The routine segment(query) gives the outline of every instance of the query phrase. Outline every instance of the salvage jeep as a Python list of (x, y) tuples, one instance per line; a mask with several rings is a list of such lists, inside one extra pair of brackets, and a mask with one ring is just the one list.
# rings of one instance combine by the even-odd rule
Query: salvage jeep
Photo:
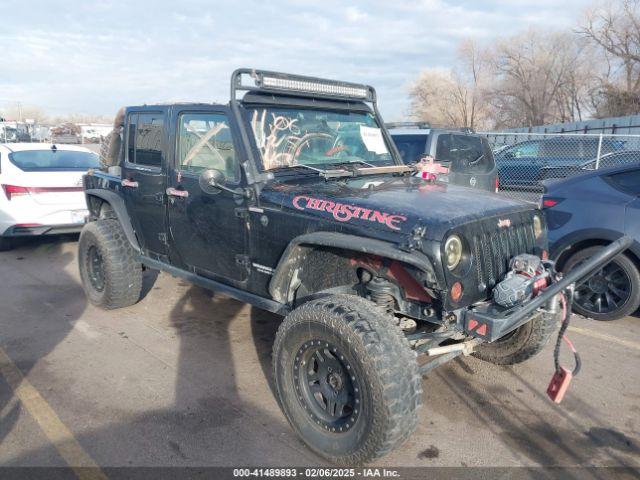
[(129, 106), (119, 114), (103, 166), (83, 176), (90, 216), (79, 240), (79, 264), (83, 286), (90, 302), (107, 310), (129, 306), (140, 300), (143, 268), (156, 269), (283, 316), (273, 347), (273, 376), (278, 401), (293, 429), (314, 452), (337, 464), (359, 465), (377, 458), (399, 446), (414, 431), (423, 399), (422, 375), (462, 353), (498, 364), (520, 363), (541, 351), (561, 321), (571, 287), (628, 246), (624, 237), (562, 279), (547, 259), (546, 220), (536, 207), (487, 192), (416, 177), (417, 167), (403, 164), (378, 112), (375, 89), (365, 85), (242, 68), (231, 76), (231, 98), (229, 104), (184, 104)]

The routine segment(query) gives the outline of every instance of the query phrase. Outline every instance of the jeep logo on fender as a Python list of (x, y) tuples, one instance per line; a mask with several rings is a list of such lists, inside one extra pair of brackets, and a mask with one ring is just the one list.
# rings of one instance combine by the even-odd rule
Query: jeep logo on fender
[(368, 221), (381, 223), (394, 230), (400, 230), (399, 223), (406, 221), (407, 217), (400, 215), (396, 215), (347, 204), (337, 203), (329, 201), (301, 195), (293, 198), (292, 203), (295, 208), (299, 210), (304, 210), (309, 209), (331, 213), (334, 219), (340, 222), (347, 222), (354, 218)]

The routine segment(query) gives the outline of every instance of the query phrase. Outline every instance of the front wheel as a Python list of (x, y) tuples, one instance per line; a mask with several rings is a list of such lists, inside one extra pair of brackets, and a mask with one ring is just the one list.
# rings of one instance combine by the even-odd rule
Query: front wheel
[(481, 360), (500, 365), (510, 365), (524, 362), (539, 353), (547, 344), (550, 338), (559, 326), (562, 314), (556, 314), (540, 313), (528, 322), (501, 338), (491, 343), (483, 343), (477, 346), (473, 355)]
[(335, 464), (346, 465), (359, 465), (384, 455), (402, 443), (416, 429), (422, 393), (421, 379), (415, 353), (410, 348), (401, 330), (395, 325), (373, 304), (361, 298), (347, 295), (335, 295), (308, 302), (290, 313), (279, 328), (274, 345), (273, 360), (276, 388), (282, 410), (295, 431), (312, 450)]

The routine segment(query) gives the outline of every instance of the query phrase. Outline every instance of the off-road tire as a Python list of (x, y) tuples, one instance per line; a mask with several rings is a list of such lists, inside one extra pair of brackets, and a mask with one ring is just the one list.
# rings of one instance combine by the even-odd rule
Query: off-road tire
[[(419, 373), (415, 352), (411, 349), (401, 330), (378, 307), (366, 300), (352, 295), (332, 295), (305, 303), (286, 316), (277, 333), (273, 349), (273, 365), (276, 390), (281, 408), (295, 431), (313, 451), (335, 464), (357, 466), (383, 456), (404, 442), (416, 428), (422, 399), (422, 379)], [(297, 356), (302, 349), (311, 342), (327, 342), (338, 347), (338, 354), (342, 353), (359, 391), (361, 411), (349, 429), (343, 432), (333, 432), (315, 422), (306, 406), (294, 373)]]
[(482, 343), (475, 349), (474, 356), (482, 360), (499, 365), (511, 365), (521, 363), (531, 358), (540, 352), (547, 344), (552, 335), (558, 330), (562, 314), (551, 314), (541, 313), (528, 322), (502, 338), (490, 343)]
[[(136, 260), (135, 254), (118, 220), (114, 219), (102, 219), (86, 224), (82, 230), (79, 242), (79, 260), (80, 274), (85, 292), (90, 302), (95, 305), (105, 309), (114, 309), (133, 305), (139, 300), (142, 286), (142, 264)], [(91, 278), (90, 262), (94, 254), (100, 255), (102, 272), (102, 288), (97, 288)]]
[[(628, 276), (631, 290), (629, 297), (624, 304), (617, 309), (609, 312), (603, 313), (594, 312), (584, 308), (574, 301), (572, 310), (577, 313), (586, 317), (601, 321), (606, 321), (617, 320), (632, 314), (640, 308), (640, 274), (636, 265), (627, 255), (621, 254), (613, 260), (617, 265)], [(563, 272), (568, 272), (578, 264), (593, 256), (604, 247), (594, 246), (579, 251), (575, 253), (568, 259), (563, 267)]]
[(13, 247), (13, 243), (11, 238), (3, 237), (0, 236), (0, 252), (5, 251), (11, 250)]

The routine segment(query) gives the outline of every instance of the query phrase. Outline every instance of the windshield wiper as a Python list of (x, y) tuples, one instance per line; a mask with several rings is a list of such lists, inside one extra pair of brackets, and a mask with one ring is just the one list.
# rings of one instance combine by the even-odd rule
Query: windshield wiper
[(417, 171), (415, 166), (407, 165), (402, 165), (392, 164), (394, 165), (376, 166), (360, 168), (356, 168), (356, 175), (373, 175), (380, 174), (403, 173), (412, 173)]
[(340, 166), (350, 164), (363, 164), (369, 167), (374, 167), (376, 166), (372, 164), (362, 160), (344, 160), (346, 161), (337, 162), (333, 162), (329, 164), (335, 166)]
[(278, 167), (268, 170), (274, 172), (281, 172), (286, 171), (292, 169), (296, 169), (301, 168), (306, 169), (318, 173), (318, 175), (324, 178), (336, 178), (343, 177), (354, 176), (354, 173), (343, 169), (322, 169), (314, 167), (304, 164), (294, 164), (296, 165)]
[(357, 177), (358, 176), (382, 174), (395, 173), (404, 173), (415, 172), (415, 167), (406, 165), (395, 165), (397, 164), (378, 166), (380, 165), (374, 165), (362, 160), (348, 160), (340, 163), (332, 163), (331, 165), (361, 164), (366, 165), (362, 167), (356, 167), (353, 172), (353, 176)]

